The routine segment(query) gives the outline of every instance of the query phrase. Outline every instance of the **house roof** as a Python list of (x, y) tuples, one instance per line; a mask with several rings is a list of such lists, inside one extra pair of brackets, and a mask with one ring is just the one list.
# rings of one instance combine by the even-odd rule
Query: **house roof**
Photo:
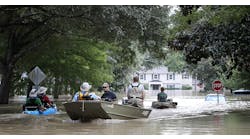
[[(159, 66), (161, 67), (156, 67), (152, 69), (146, 71), (146, 73), (156, 73), (160, 74), (163, 73), (167, 73), (168, 72), (168, 68), (163, 66)], [(145, 73), (145, 71), (139, 71), (139, 73)]]

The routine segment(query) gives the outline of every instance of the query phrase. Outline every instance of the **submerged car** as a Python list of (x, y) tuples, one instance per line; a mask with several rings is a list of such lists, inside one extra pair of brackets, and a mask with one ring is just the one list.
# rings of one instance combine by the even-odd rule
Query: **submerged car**
[(226, 103), (226, 100), (224, 95), (220, 94), (209, 94), (205, 97), (205, 101), (210, 102), (218, 102), (219, 99), (219, 103)]

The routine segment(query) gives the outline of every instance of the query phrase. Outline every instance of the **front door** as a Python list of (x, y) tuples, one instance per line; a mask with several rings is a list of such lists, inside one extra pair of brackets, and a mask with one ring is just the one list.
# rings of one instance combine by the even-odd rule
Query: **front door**
[(155, 84), (152, 85), (152, 90), (159, 90), (160, 86), (161, 85)]

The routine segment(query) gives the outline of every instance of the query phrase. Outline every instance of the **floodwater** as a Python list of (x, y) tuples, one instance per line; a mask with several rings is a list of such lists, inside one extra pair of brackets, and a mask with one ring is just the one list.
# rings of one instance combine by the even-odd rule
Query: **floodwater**
[[(56, 115), (46, 116), (32, 116), (23, 114), (18, 110), (10, 112), (9, 110), (14, 108), (19, 109), (20, 105), (9, 105), (4, 112), (0, 112), (0, 135), (17, 135), (21, 134), (28, 135), (84, 135), (250, 135), (250, 101), (245, 100), (241, 100), (236, 97), (230, 96), (226, 97), (227, 104), (206, 103), (204, 100), (204, 94), (194, 93), (186, 91), (187, 92), (170, 91), (172, 92), (168, 92), (168, 96), (178, 103), (177, 108), (165, 109), (153, 109), (148, 119), (123, 120), (111, 119), (106, 120), (102, 119), (99, 119), (84, 123), (77, 121), (72, 121), (67, 115), (60, 102), (57, 103), (59, 107), (59, 111)], [(152, 101), (156, 100), (156, 93), (150, 92), (147, 96), (144, 105), (150, 109)]]

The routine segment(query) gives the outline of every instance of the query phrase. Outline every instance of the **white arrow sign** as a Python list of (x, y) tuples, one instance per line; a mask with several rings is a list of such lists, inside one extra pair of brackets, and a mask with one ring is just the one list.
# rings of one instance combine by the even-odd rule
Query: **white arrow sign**
[(28, 74), (29, 79), (31, 79), (31, 80), (35, 85), (39, 85), (46, 77), (46, 76), (41, 69), (37, 66)]

